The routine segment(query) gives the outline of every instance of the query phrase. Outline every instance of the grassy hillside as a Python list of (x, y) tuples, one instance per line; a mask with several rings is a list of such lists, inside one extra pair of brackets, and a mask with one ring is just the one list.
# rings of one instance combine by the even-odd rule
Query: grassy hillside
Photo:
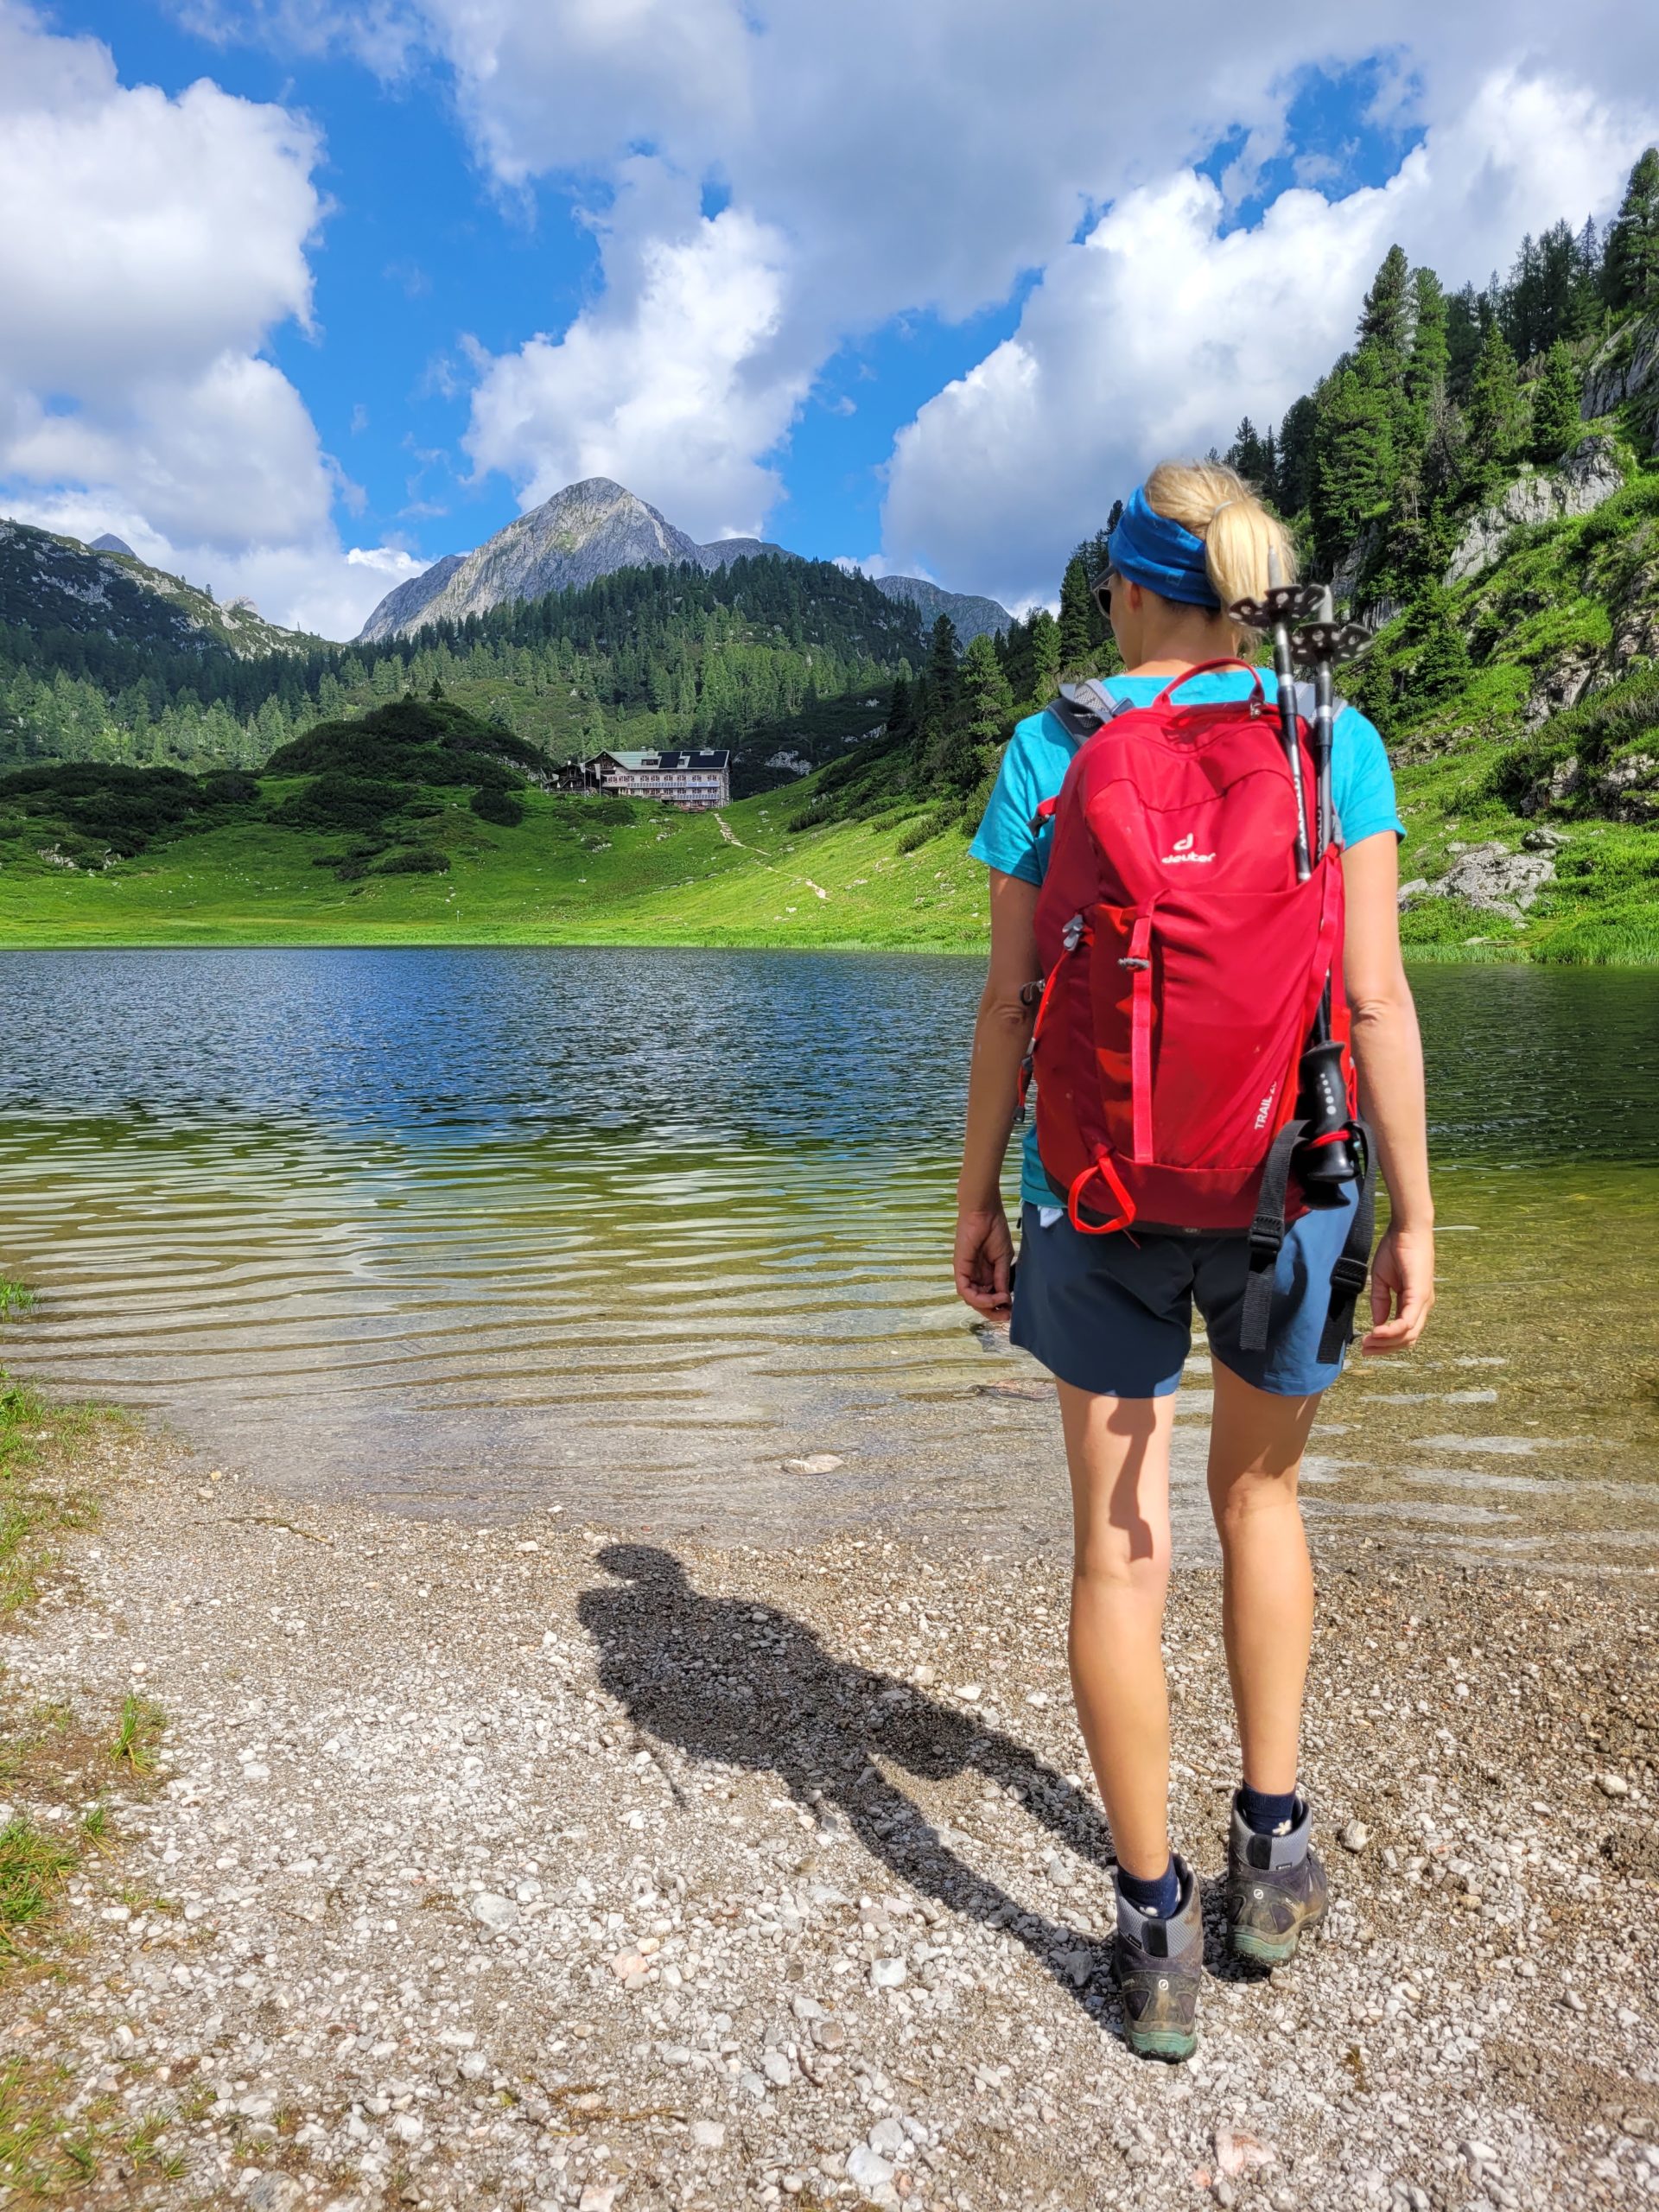
[[(733, 843), (712, 815), (667, 815), (639, 804), (621, 821), (605, 819), (592, 803), (531, 790), (516, 828), (481, 823), (453, 791), (425, 795), (441, 811), (425, 826), (450, 863), (445, 873), (369, 874), (353, 882), (318, 864), (319, 840), (263, 820), (207, 828), (93, 874), (13, 861), (0, 869), (0, 945), (555, 942), (960, 947), (982, 941), (982, 875), (954, 832), (911, 854), (898, 854), (894, 833), (867, 823), (842, 824), (797, 839), (784, 830), (793, 793), (738, 802), (722, 816)], [(261, 787), (274, 806), (302, 791), (300, 779), (273, 779)]]
[(741, 800), (719, 817), (543, 789), (534, 751), (446, 702), (402, 701), (362, 721), (325, 725), (283, 749), (264, 777), (184, 775), (79, 765), (0, 777), (0, 945), (454, 942), (617, 942), (951, 946), (982, 935), (981, 882), (957, 830), (909, 853), (893, 822), (854, 821), (799, 835), (788, 827), (804, 810), (795, 789)]
[[(1408, 832), (1402, 880), (1421, 887), (1405, 903), (1402, 936), (1419, 956), (1651, 963), (1659, 959), (1659, 468), (1642, 465), (1626, 446), (1618, 454), (1625, 481), (1589, 512), (1498, 532), (1487, 563), (1446, 594), (1432, 623), (1408, 613), (1387, 625), (1351, 687), (1389, 739)], [(1528, 856), (1546, 881), (1510, 891), (1504, 874)], [(1475, 897), (1440, 894), (1460, 882), (1474, 886)]]
[[(807, 782), (741, 800), (716, 818), (539, 789), (535, 750), (448, 702), (403, 702), (291, 742), (262, 778), (78, 766), (0, 777), (0, 945), (455, 942), (607, 942), (980, 949), (985, 939), (983, 873), (966, 855), (965, 819), (912, 788), (895, 758), (865, 746)], [(1395, 728), (1396, 770), (1407, 840), (1402, 879), (1421, 885), (1402, 917), (1407, 947), (1418, 957), (1647, 962), (1659, 959), (1659, 845), (1651, 798), (1659, 754), (1659, 671), (1640, 652), (1615, 684), (1551, 715), (1533, 705), (1571, 655), (1607, 651), (1619, 625), (1628, 643), (1659, 582), (1659, 477), (1639, 475), (1593, 514), (1515, 534), (1491, 564), (1448, 598), (1477, 654), (1452, 696)], [(1474, 855), (1547, 861), (1553, 880), (1494, 904), (1433, 893)], [(1385, 630), (1361, 687), (1408, 690), (1425, 645), (1403, 620)]]

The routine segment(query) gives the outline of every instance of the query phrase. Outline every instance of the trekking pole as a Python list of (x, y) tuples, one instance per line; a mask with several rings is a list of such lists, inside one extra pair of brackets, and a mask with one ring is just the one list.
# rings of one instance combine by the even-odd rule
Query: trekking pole
[(1288, 625), (1316, 616), (1328, 600), (1328, 591), (1315, 584), (1284, 584), (1277, 550), (1268, 548), (1268, 590), (1262, 600), (1240, 600), (1227, 609), (1231, 617), (1251, 628), (1271, 630), (1281, 739), (1294, 794), (1296, 826), (1294, 852), (1297, 881), (1308, 880), (1312, 868)]
[[(1350, 1133), (1351, 1122), (1342, 1065), (1343, 1046), (1331, 1036), (1332, 984), (1327, 975), (1309, 1045), (1302, 1056), (1300, 1112), (1310, 1126), (1296, 1164), (1304, 1184), (1338, 1185), (1354, 1180), (1359, 1172)], [(1316, 861), (1328, 850), (1336, 830), (1331, 779), (1334, 722), (1334, 669), (1337, 660), (1351, 657), (1368, 643), (1370, 634), (1361, 625), (1337, 622), (1329, 586), (1320, 590), (1316, 619), (1301, 624), (1295, 637), (1300, 657), (1312, 664), (1314, 679), (1313, 748), (1316, 790)]]

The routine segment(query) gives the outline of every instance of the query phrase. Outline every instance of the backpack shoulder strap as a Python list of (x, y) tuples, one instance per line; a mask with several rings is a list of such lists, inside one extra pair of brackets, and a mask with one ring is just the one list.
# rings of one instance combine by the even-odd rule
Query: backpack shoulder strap
[(1088, 679), (1077, 683), (1062, 685), (1056, 698), (1049, 702), (1047, 711), (1054, 715), (1072, 738), (1079, 743), (1092, 736), (1100, 727), (1135, 705), (1132, 700), (1114, 696), (1099, 679)]
[[(1314, 721), (1316, 710), (1316, 696), (1314, 686), (1309, 682), (1297, 682), (1294, 686), (1294, 699), (1297, 714), (1311, 727)], [(1332, 706), (1333, 722), (1351, 709), (1351, 702), (1338, 693), (1333, 696)]]

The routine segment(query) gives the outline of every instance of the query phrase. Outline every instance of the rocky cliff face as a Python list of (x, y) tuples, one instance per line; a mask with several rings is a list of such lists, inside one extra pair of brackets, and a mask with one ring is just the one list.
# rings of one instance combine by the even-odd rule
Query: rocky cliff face
[(428, 569), (391, 590), (374, 608), (359, 635), (365, 639), (384, 639), (416, 626), (417, 620), (467, 556), (453, 553), (442, 556)]
[[(1659, 316), (1648, 316), (1626, 324), (1613, 333), (1589, 365), (1582, 407), (1583, 417), (1591, 421), (1611, 413), (1621, 404), (1650, 391), (1659, 394)], [(1659, 411), (1656, 411), (1654, 452), (1659, 455)]]
[(1520, 526), (1552, 523), (1592, 512), (1622, 488), (1624, 480), (1611, 437), (1595, 435), (1585, 439), (1553, 472), (1532, 472), (1519, 477), (1494, 504), (1478, 512), (1467, 526), (1449, 565), (1445, 580), (1449, 588), (1477, 575), (1497, 556), (1510, 532)]

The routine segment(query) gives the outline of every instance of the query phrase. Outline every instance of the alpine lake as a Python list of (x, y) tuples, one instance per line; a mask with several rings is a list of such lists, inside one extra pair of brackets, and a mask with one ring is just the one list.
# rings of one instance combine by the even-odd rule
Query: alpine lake
[[(1065, 1541), (1065, 1478), (1052, 1394), (1040, 1371), (955, 1301), (949, 1280), (956, 1137), (981, 965), (967, 958), (743, 951), (417, 949), (15, 952), (0, 955), (0, 1270), (35, 1290), (36, 1306), (0, 1324), (0, 1365), (58, 1394), (113, 1401), (170, 1428), (215, 1467), (293, 1497), (347, 1496), (401, 1510), (519, 1521), (556, 1512), (576, 1521), (769, 1543), (855, 1524), (1026, 1551)], [(1548, 1567), (1650, 1571), (1659, 1560), (1659, 972), (1487, 965), (1413, 970), (1427, 1041), (1440, 1236), (1440, 1300), (1424, 1344), (1400, 1361), (1357, 1359), (1326, 1399), (1305, 1474), (1308, 1517), (1465, 1558), (1499, 1554)], [(1202, 1471), (1210, 1371), (1199, 1342), (1179, 1402), (1175, 1503), (1180, 1556), (1210, 1555)]]

